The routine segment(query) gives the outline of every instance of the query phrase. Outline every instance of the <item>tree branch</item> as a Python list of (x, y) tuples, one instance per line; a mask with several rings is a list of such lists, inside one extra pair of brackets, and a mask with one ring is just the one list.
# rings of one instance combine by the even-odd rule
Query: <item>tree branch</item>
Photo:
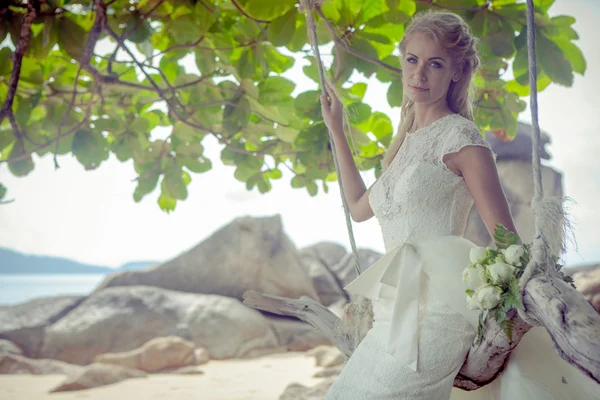
[(32, 0), (27, 3), (27, 11), (23, 19), (19, 39), (13, 57), (13, 68), (8, 85), (8, 92), (2, 108), (0, 111), (0, 122), (1, 124), (5, 117), (12, 113), (12, 108), (19, 82), (23, 57), (29, 45), (31, 37), (31, 25), (36, 16), (36, 11)]
[(334, 27), (331, 24), (326, 18), (319, 7), (315, 7), (316, 11), (330, 32), (333, 40), (338, 45), (346, 51), (356, 57), (375, 64), (395, 73), (401, 78), (402, 70), (387, 64), (375, 58), (372, 58), (357, 51), (351, 47), (346, 44), (343, 40), (341, 40), (335, 31)]
[(246, 17), (254, 21), (261, 23), (269, 23), (272, 21), (258, 19), (251, 16), (238, 4), (236, 0), (231, 0), (233, 5)]

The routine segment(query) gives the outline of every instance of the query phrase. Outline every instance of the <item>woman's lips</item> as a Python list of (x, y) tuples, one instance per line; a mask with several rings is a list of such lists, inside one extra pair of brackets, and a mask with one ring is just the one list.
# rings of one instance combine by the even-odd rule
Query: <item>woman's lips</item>
[(429, 90), (429, 89), (417, 87), (409, 85), (409, 87), (412, 91), (417, 92), (423, 92)]

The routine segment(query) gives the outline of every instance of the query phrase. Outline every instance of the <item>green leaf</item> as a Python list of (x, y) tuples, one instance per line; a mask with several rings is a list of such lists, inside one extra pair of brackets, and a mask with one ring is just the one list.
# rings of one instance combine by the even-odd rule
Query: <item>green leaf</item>
[(6, 194), (7, 190), (5, 186), (2, 184), (0, 184), (0, 200), (2, 200)]
[(563, 52), (570, 64), (573, 71), (578, 73), (582, 75), (586, 72), (587, 64), (584, 56), (580, 49), (573, 43), (567, 39), (560, 37), (562, 38), (554, 38), (553, 40)]
[(306, 185), (307, 191), (309, 192), (310, 196), (316, 196), (318, 192), (318, 188), (317, 184), (313, 181)]
[(17, 161), (8, 161), (8, 167), (11, 173), (17, 177), (21, 177), (25, 176), (31, 172), (34, 168), (34, 164), (31, 155), (27, 155), (19, 145), (14, 145), (9, 155), (9, 160), (24, 157)]
[(269, 25), (267, 31), (267, 37), (272, 44), (276, 46), (286, 46), (293, 38), (296, 31), (296, 19), (298, 12), (294, 9), (292, 9), (285, 14), (273, 20)]
[(552, 81), (570, 87), (573, 83), (573, 71), (571, 67), (571, 63), (566, 59), (565, 55), (556, 43), (543, 35), (540, 35), (538, 39), (539, 43), (539, 53), (538, 53), (541, 65), (544, 71)]
[(187, 188), (183, 178), (184, 178), (184, 171), (182, 171), (181, 166), (177, 162), (173, 160), (169, 160), (166, 170), (165, 169), (164, 177), (161, 183), (162, 192), (167, 194), (174, 199), (181, 200), (185, 200), (187, 197)]
[(160, 209), (168, 213), (175, 210), (177, 202), (177, 200), (171, 197), (167, 194), (166, 193), (162, 193), (159, 198), (158, 202)]
[(7, 76), (11, 74), (12, 70), (12, 50), (8, 47), (4, 47), (0, 49), (0, 75), (5, 75)]
[(272, 20), (282, 15), (292, 9), (293, 9), (296, 4), (296, 0), (279, 0), (275, 1), (271, 0), (253, 0), (246, 2), (245, 12), (254, 18), (266, 20)]
[(177, 159), (188, 169), (193, 172), (198, 173), (203, 173), (208, 171), (212, 169), (212, 164), (211, 160), (203, 156), (198, 158), (188, 157), (182, 157), (178, 156)]
[(153, 30), (148, 21), (144, 20), (140, 22), (140, 16), (137, 14), (133, 14), (132, 18), (129, 21), (124, 31), (126, 35), (127, 40), (136, 43), (141, 43), (147, 40), (152, 36)]
[(144, 176), (139, 177), (137, 181), (137, 185), (133, 196), (135, 202), (140, 202), (143, 197), (148, 194), (152, 192), (156, 187), (158, 180), (160, 174), (156, 171), (152, 171)]
[(398, 107), (402, 106), (403, 96), (403, 85), (401, 80), (393, 80), (388, 90), (387, 96), (388, 102), (391, 107)]
[(252, 113), (247, 96), (243, 96), (235, 102), (235, 105), (227, 104), (224, 110), (223, 117), (223, 127), (225, 131), (232, 135), (238, 132), (248, 124), (250, 117)]
[(290, 97), (296, 85), (295, 83), (281, 76), (271, 76), (265, 80), (260, 82), (258, 86), (259, 92), (259, 102), (265, 105), (277, 105), (282, 101)]
[(58, 26), (58, 44), (68, 55), (77, 60), (82, 56), (85, 44), (87, 33), (79, 24), (68, 17), (63, 16), (63, 17), (59, 19)]
[(72, 151), (80, 163), (88, 170), (97, 168), (104, 160), (108, 159), (109, 153), (109, 145), (105, 138), (100, 134), (94, 133), (85, 129), (80, 129), (75, 133), (72, 144)]
[(197, 41), (203, 33), (200, 27), (198, 26), (197, 21), (192, 15), (187, 14), (180, 16), (169, 23), (169, 32), (177, 44), (188, 44)]

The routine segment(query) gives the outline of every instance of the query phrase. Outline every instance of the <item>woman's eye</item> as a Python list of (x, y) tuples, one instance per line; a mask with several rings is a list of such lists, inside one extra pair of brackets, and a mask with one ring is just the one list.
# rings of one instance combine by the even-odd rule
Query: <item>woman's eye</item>
[(415, 58), (411, 57), (410, 57), (406, 60), (410, 63), (416, 63), (417, 61)]
[(437, 62), (432, 62), (430, 65), (434, 68), (441, 68), (441, 64)]

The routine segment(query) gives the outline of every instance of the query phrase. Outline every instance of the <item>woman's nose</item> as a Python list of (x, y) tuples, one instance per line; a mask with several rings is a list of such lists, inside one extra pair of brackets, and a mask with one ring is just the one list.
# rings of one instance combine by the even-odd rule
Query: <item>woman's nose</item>
[(417, 66), (415, 73), (416, 74), (416, 78), (421, 82), (427, 81), (426, 80), (426, 74), (425, 67), (423, 66)]

